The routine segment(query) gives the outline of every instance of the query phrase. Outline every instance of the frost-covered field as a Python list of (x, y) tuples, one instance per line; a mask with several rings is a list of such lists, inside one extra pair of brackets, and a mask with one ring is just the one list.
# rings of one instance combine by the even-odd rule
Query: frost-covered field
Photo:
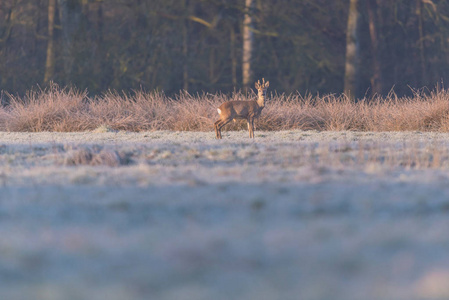
[(0, 133), (0, 299), (268, 299), (448, 299), (449, 292), (449, 134), (410, 132), (395, 133), (294, 131), (268, 132), (256, 131), (256, 140), (249, 140), (247, 132), (224, 132), (222, 141), (215, 140), (212, 132), (99, 132), (78, 133)]

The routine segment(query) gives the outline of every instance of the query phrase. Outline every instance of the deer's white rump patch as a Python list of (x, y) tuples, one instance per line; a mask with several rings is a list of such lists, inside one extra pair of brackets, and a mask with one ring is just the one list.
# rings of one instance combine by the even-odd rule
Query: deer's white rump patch
[(221, 114), (221, 110), (218, 108), (217, 107), (218, 114)]

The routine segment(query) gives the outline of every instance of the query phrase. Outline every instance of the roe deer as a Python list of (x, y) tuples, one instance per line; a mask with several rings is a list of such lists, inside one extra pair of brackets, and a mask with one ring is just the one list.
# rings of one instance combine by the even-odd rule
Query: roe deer
[(217, 139), (222, 139), (221, 131), (222, 127), (229, 123), (231, 121), (237, 119), (247, 119), (249, 134), (250, 138), (254, 138), (254, 119), (259, 117), (264, 106), (267, 88), (269, 87), (269, 81), (265, 82), (264, 78), (261, 85), (260, 80), (255, 83), (255, 87), (258, 91), (258, 100), (246, 101), (229, 101), (224, 103), (217, 109), (220, 119), (215, 122), (214, 125)]

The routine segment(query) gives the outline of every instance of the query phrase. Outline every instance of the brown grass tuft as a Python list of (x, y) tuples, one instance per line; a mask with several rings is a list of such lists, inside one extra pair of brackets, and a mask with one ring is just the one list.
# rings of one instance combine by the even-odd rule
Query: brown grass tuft
[[(0, 131), (70, 131), (105, 130), (113, 132), (117, 130), (136, 131), (170, 130), (181, 131), (213, 131), (213, 122), (219, 117), (215, 109), (222, 103), (229, 100), (249, 100), (257, 98), (255, 94), (245, 95), (238, 93), (228, 96), (221, 94), (209, 94), (193, 95), (183, 92), (174, 97), (168, 97), (164, 93), (136, 91), (132, 95), (110, 91), (101, 96), (89, 98), (86, 91), (82, 92), (71, 88), (60, 88), (56, 85), (52, 85), (47, 89), (30, 92), (22, 98), (9, 95), (9, 105), (0, 108)], [(260, 119), (256, 121), (257, 130), (287, 130), (291, 129), (314, 130), (400, 131), (449, 131), (449, 93), (443, 89), (427, 94), (416, 92), (413, 97), (398, 97), (392, 93), (386, 97), (376, 97), (355, 102), (345, 96), (328, 95), (323, 97), (297, 94), (273, 94), (269, 97)], [(228, 125), (226, 130), (246, 129), (246, 122), (237, 121)]]
[(86, 114), (88, 110), (87, 103), (87, 91), (81, 92), (70, 88), (61, 89), (56, 85), (52, 85), (49, 89), (29, 92), (24, 98), (10, 97), (9, 105), (7, 106), (0, 122), (5, 127), (1, 130), (14, 131), (27, 131), (31, 132), (50, 131), (83, 131), (89, 129), (89, 116)]
[(106, 150), (102, 149), (99, 153), (94, 155), (90, 164), (95, 166), (96, 165), (103, 165), (112, 167), (116, 167), (122, 165), (122, 160), (119, 154), (115, 151), (110, 150)]
[(102, 166), (117, 167), (123, 165), (128, 165), (131, 161), (128, 155), (119, 153), (113, 150), (97, 148), (95, 149), (88, 147), (84, 147), (82, 148), (69, 150), (65, 155), (64, 161), (64, 165), (71, 166), (85, 165), (98, 166)]
[(93, 156), (93, 152), (91, 149), (85, 148), (80, 148), (82, 149), (72, 150), (67, 152), (65, 157), (64, 164), (69, 166), (88, 165), (91, 163)]

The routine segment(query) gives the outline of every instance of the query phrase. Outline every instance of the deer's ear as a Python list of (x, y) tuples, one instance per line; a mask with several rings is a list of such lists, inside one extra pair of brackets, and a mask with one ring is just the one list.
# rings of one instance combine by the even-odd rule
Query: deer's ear
[(268, 88), (269, 86), (269, 82), (268, 80), (265, 84), (265, 88)]
[(260, 86), (259, 82), (256, 82), (255, 84), (255, 88), (258, 89), (260, 88)]

